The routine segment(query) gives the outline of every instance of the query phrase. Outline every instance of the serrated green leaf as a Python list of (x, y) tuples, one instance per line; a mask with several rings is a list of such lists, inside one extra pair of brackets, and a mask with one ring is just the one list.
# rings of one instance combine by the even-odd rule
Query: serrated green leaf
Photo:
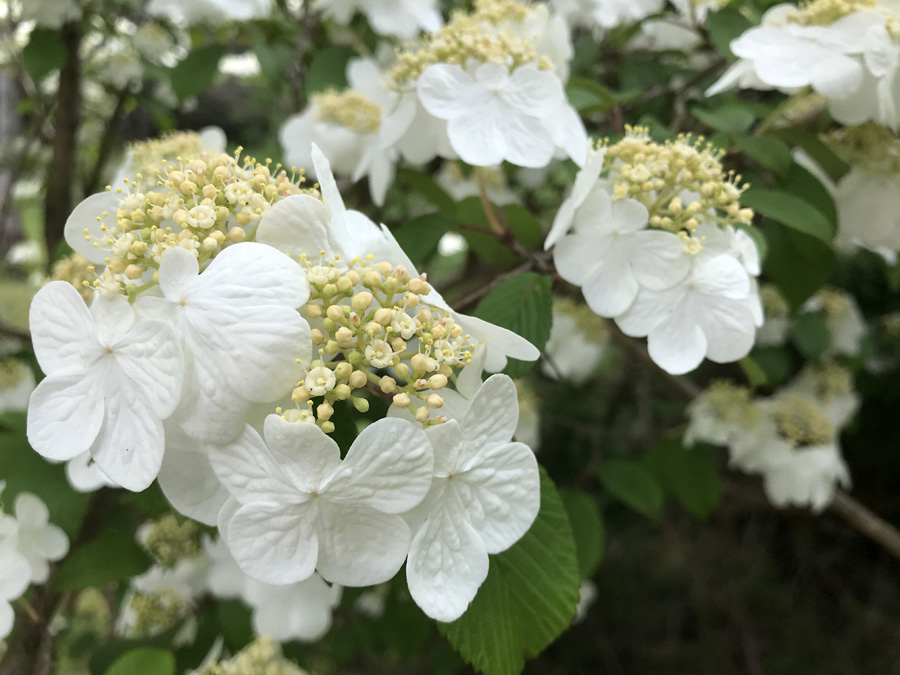
[(804, 357), (810, 360), (818, 359), (828, 348), (830, 344), (830, 333), (823, 315), (818, 312), (809, 312), (797, 316), (791, 324), (790, 331), (793, 343)]
[(602, 112), (610, 109), (615, 105), (616, 101), (611, 92), (599, 82), (579, 77), (571, 77), (566, 86), (566, 92), (567, 98), (573, 107), (580, 112)]
[(348, 61), (355, 55), (353, 51), (345, 47), (333, 46), (328, 46), (316, 51), (311, 61), (306, 75), (305, 88), (307, 96), (333, 88), (340, 89), (347, 87), (346, 68)]
[(175, 659), (173, 654), (167, 650), (148, 648), (140, 648), (128, 652), (118, 659), (105, 671), (105, 675), (175, 675)]
[(564, 490), (561, 494), (569, 518), (576, 544), (580, 575), (583, 580), (592, 576), (602, 560), (605, 542), (605, 532), (604, 523), (600, 509), (595, 499), (585, 492), (570, 490)]
[(580, 583), (575, 543), (565, 508), (553, 482), (541, 468), (541, 508), (536, 520), (524, 537), (507, 551), (491, 557), (489, 574), (466, 613), (454, 623), (439, 624), (439, 630), (467, 662), (486, 675), (515, 675), (521, 672), (527, 659), (537, 655), (568, 627), (575, 613)]
[(792, 229), (815, 238), (827, 244), (833, 239), (835, 232), (835, 227), (823, 214), (806, 201), (788, 192), (781, 190), (761, 188), (751, 188), (743, 193), (741, 200), (742, 204), (751, 208), (756, 212), (774, 220)]
[(170, 79), (173, 91), (181, 101), (201, 93), (207, 89), (218, 72), (219, 61), (226, 52), (226, 46), (218, 44), (212, 44), (194, 48), (188, 56), (170, 70)]
[(611, 459), (604, 462), (598, 471), (598, 475), (601, 483), (608, 492), (614, 497), (636, 511), (651, 518), (657, 518), (662, 514), (664, 495), (660, 485), (652, 473), (636, 461), (628, 459)]
[(766, 274), (775, 284), (793, 307), (797, 308), (827, 281), (835, 267), (836, 257), (831, 247), (818, 239), (771, 221), (763, 224), (763, 229), (769, 244), (769, 253), (766, 259), (764, 269)]
[[(474, 312), (475, 316), (510, 330), (525, 338), (542, 351), (549, 337), (552, 320), (551, 280), (549, 276), (527, 272), (515, 276), (502, 282), (480, 301)], [(513, 377), (519, 377), (529, 370), (536, 363), (510, 359), (504, 372)]]
[(727, 58), (735, 59), (729, 47), (730, 42), (752, 27), (751, 21), (734, 8), (727, 7), (717, 12), (708, 15), (706, 23), (710, 40), (716, 48), (718, 52)]
[(680, 441), (658, 443), (649, 451), (655, 455), (654, 464), (662, 474), (659, 478), (666, 488), (685, 509), (698, 518), (704, 519), (709, 517), (718, 507), (721, 501), (721, 479), (714, 458), (714, 448), (701, 444), (689, 448), (683, 447)]
[(32, 79), (37, 82), (54, 71), (60, 69), (65, 64), (66, 52), (58, 31), (42, 28), (35, 28), (30, 34), (28, 43), (22, 50), (22, 57), (25, 68)]
[(747, 136), (736, 140), (737, 147), (748, 157), (760, 165), (779, 175), (786, 174), (793, 161), (789, 147), (779, 139), (768, 136)]
[(74, 550), (69, 555), (62, 563), (53, 579), (54, 587), (60, 591), (78, 590), (111, 582), (124, 580), (142, 573), (149, 568), (152, 561), (131, 535), (117, 532), (106, 532)]
[(757, 117), (754, 113), (739, 105), (733, 104), (710, 110), (699, 107), (691, 108), (692, 115), (700, 121), (713, 129), (732, 135), (744, 133), (750, 129)]

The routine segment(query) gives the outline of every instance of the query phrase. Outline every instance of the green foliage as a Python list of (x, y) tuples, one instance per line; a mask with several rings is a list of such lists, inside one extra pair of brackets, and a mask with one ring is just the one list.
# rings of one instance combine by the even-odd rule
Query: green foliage
[(456, 223), (455, 218), (443, 212), (436, 212), (417, 217), (403, 223), (400, 227), (393, 230), (393, 234), (413, 263), (419, 265), (423, 263), (434, 254), (442, 236), (447, 232), (455, 229)]
[[(515, 276), (502, 282), (480, 301), (474, 312), (476, 316), (508, 329), (527, 339), (539, 349), (543, 349), (549, 337), (552, 320), (551, 280), (549, 276), (527, 272)], [(510, 359), (509, 363), (504, 371), (512, 377), (519, 377), (532, 368), (535, 363)]]
[(689, 448), (683, 447), (680, 441), (666, 441), (656, 445), (648, 451), (648, 463), (652, 466), (657, 477), (671, 495), (689, 512), (696, 517), (702, 519), (708, 518), (718, 507), (721, 500), (721, 480), (715, 461), (713, 447), (701, 444)]
[(810, 360), (817, 360), (830, 345), (830, 334), (824, 317), (821, 313), (813, 312), (808, 312), (799, 315), (793, 322), (790, 329), (790, 334), (794, 344), (803, 356)]
[(331, 89), (341, 89), (347, 87), (347, 81), (345, 72), (348, 61), (355, 55), (353, 51), (344, 47), (334, 46), (328, 46), (315, 52), (306, 74), (305, 85), (306, 94), (309, 98), (316, 93)]
[(22, 49), (22, 57), (26, 71), (36, 83), (51, 73), (63, 67), (66, 57), (66, 51), (58, 32), (52, 29), (36, 28), (31, 32), (28, 44)]
[(573, 490), (563, 490), (561, 494), (569, 519), (575, 539), (580, 573), (582, 579), (586, 579), (592, 576), (602, 561), (605, 543), (605, 527), (601, 512), (595, 499), (585, 492)]
[(713, 110), (696, 107), (691, 109), (692, 115), (711, 128), (731, 135), (742, 134), (748, 131), (756, 119), (756, 115), (745, 106), (737, 104), (728, 104)]
[(833, 239), (835, 232), (834, 224), (808, 202), (784, 190), (760, 188), (751, 188), (742, 194), (741, 203), (751, 208), (758, 213), (768, 217), (792, 229), (820, 240), (827, 244)]
[(774, 222), (764, 223), (764, 232), (769, 245), (769, 253), (765, 261), (764, 272), (776, 285), (793, 307), (798, 307), (826, 282), (834, 269), (836, 261), (834, 252), (830, 246), (821, 240)]
[(786, 174), (793, 162), (790, 149), (785, 143), (776, 138), (769, 136), (747, 136), (736, 139), (736, 143), (739, 149), (748, 157), (760, 165), (780, 176)]
[(54, 586), (58, 591), (72, 591), (124, 580), (142, 573), (150, 567), (151, 561), (149, 557), (135, 540), (133, 534), (108, 531), (74, 550), (65, 558), (53, 580)]
[(148, 648), (141, 648), (130, 651), (118, 659), (105, 671), (105, 675), (175, 675), (175, 659), (173, 654), (167, 650)]
[(775, 130), (771, 133), (792, 145), (802, 148), (823, 170), (833, 181), (839, 181), (851, 168), (829, 149), (815, 133), (800, 127), (788, 127)]
[(750, 20), (735, 8), (725, 7), (719, 11), (708, 15), (706, 23), (710, 40), (720, 54), (730, 59), (735, 58), (730, 49), (729, 45), (731, 41), (753, 26)]
[(603, 462), (598, 471), (600, 481), (604, 488), (614, 497), (636, 511), (651, 518), (657, 518), (662, 514), (664, 497), (663, 491), (658, 481), (650, 471), (637, 461), (629, 459), (611, 459)]
[(187, 57), (170, 70), (170, 78), (172, 89), (179, 99), (183, 101), (188, 98), (198, 95), (208, 88), (218, 73), (219, 62), (226, 52), (226, 46), (219, 44), (210, 44), (205, 46), (195, 47)]
[(571, 77), (566, 86), (566, 94), (569, 101), (576, 110), (583, 114), (588, 114), (596, 112), (604, 112), (612, 108), (616, 102), (615, 98), (607, 88), (595, 80), (579, 77)]
[(466, 613), (454, 623), (439, 624), (440, 630), (469, 663), (486, 675), (514, 675), (522, 671), (526, 659), (536, 656), (567, 628), (575, 614), (579, 588), (578, 565), (575, 542), (562, 500), (548, 475), (541, 468), (541, 508), (536, 520), (526, 535), (507, 551), (491, 557), (489, 574)]

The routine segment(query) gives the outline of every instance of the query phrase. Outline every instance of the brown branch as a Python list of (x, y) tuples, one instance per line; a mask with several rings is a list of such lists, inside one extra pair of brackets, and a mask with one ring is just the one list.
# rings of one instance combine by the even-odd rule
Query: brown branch
[(81, 117), (81, 64), (79, 52), (82, 40), (82, 26), (78, 23), (68, 23), (60, 31), (60, 37), (66, 53), (66, 60), (60, 73), (55, 115), (55, 134), (52, 147), (52, 156), (47, 176), (44, 214), (45, 218), (45, 236), (48, 264), (52, 262), (57, 246), (63, 239), (65, 224), (71, 211), (73, 197), (72, 192), (75, 171), (77, 135)]
[(489, 293), (501, 283), (506, 280), (523, 272), (529, 271), (535, 267), (533, 261), (528, 261), (509, 271), (496, 277), (489, 283), (479, 288), (453, 303), (453, 309), (460, 311), (474, 304)]
[(90, 195), (98, 191), (104, 186), (100, 183), (103, 171), (115, 146), (115, 142), (119, 134), (121, 121), (130, 92), (127, 87), (118, 93), (114, 109), (105, 127), (99, 147), (96, 161), (88, 177), (84, 183), (84, 195)]

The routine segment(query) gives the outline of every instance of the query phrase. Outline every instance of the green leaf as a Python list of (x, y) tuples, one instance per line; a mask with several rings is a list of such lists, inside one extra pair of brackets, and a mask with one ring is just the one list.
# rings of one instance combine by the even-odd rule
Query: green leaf
[(753, 359), (757, 366), (765, 373), (767, 384), (771, 386), (776, 386), (784, 382), (793, 374), (794, 370), (791, 358), (786, 349), (779, 347), (756, 347), (752, 353)]
[(398, 169), (395, 181), (397, 185), (405, 190), (410, 190), (419, 194), (433, 204), (441, 211), (447, 213), (453, 213), (456, 209), (456, 203), (444, 189), (434, 181), (430, 175), (407, 167)]
[(171, 69), (170, 78), (173, 91), (181, 101), (204, 92), (209, 86), (218, 72), (219, 61), (226, 52), (226, 47), (218, 43), (194, 48), (188, 56)]
[(819, 211), (833, 226), (834, 230), (837, 231), (838, 216), (836, 206), (828, 189), (821, 183), (820, 179), (803, 167), (797, 164), (792, 164), (788, 172), (784, 186), (785, 190), (802, 199)]
[(26, 71), (36, 83), (54, 71), (60, 69), (65, 64), (66, 56), (66, 50), (60, 38), (59, 32), (51, 29), (36, 28), (31, 32), (28, 44), (22, 49), (22, 57)]
[(30, 492), (41, 498), (48, 507), (50, 522), (62, 528), (70, 538), (75, 537), (81, 525), (87, 506), (89, 496), (75, 491), (71, 488), (65, 475), (64, 465), (49, 463), (29, 446), (26, 436), (26, 416), (24, 412), (11, 412), (0, 415), (0, 479), (5, 480), (7, 484), (2, 496), (8, 511), (12, 510), (15, 497), (21, 492)]
[(595, 499), (585, 492), (570, 490), (564, 490), (561, 494), (575, 538), (580, 575), (583, 580), (592, 576), (601, 562), (603, 556), (605, 540), (605, 530), (602, 515)]
[(836, 264), (836, 257), (832, 248), (821, 240), (791, 229), (775, 222), (769, 222), (762, 225), (769, 247), (769, 252), (765, 262), (764, 270), (766, 274), (776, 285), (793, 307), (797, 308), (828, 280)]
[(825, 216), (808, 202), (788, 192), (781, 190), (761, 188), (751, 188), (743, 193), (741, 200), (742, 204), (751, 208), (755, 211), (801, 233), (814, 237), (827, 244), (833, 239), (835, 232), (835, 227)]
[[(515, 276), (502, 282), (480, 301), (474, 312), (475, 316), (510, 330), (528, 340), (539, 350), (543, 350), (549, 336), (552, 321), (551, 277), (531, 272), (527, 272)], [(529, 370), (535, 363), (510, 359), (504, 372), (513, 377), (519, 377)]]
[(700, 444), (690, 448), (683, 447), (680, 441), (670, 441), (657, 444), (649, 452), (654, 454), (654, 464), (661, 473), (659, 477), (667, 489), (686, 510), (698, 518), (704, 519), (709, 517), (719, 506), (721, 499), (721, 480), (714, 456), (714, 450), (711, 446)]
[(785, 143), (776, 138), (768, 136), (747, 136), (736, 140), (737, 147), (748, 157), (760, 165), (779, 175), (785, 174), (793, 162), (790, 149)]
[(742, 14), (734, 8), (727, 7), (719, 11), (708, 15), (706, 22), (710, 40), (716, 48), (719, 53), (728, 58), (735, 59), (729, 47), (729, 43), (754, 25)]
[(253, 50), (259, 61), (261, 70), (268, 80), (276, 84), (284, 83), (289, 68), (294, 60), (294, 50), (286, 44), (271, 44), (261, 41), (254, 44)]
[(636, 461), (628, 459), (612, 459), (604, 462), (598, 471), (600, 482), (610, 494), (631, 508), (646, 516), (653, 518), (657, 518), (662, 514), (664, 494), (655, 477), (646, 468)]
[(64, 560), (53, 580), (55, 588), (60, 591), (78, 590), (95, 586), (100, 586), (109, 582), (124, 580), (142, 573), (150, 567), (151, 560), (130, 534), (115, 532), (106, 532), (75, 550)]
[(354, 56), (354, 52), (348, 48), (336, 46), (328, 46), (315, 52), (307, 72), (305, 86), (307, 96), (330, 89), (342, 89), (347, 87), (346, 68), (348, 61)]
[(849, 171), (850, 167), (822, 142), (818, 135), (804, 128), (798, 127), (789, 127), (774, 130), (769, 133), (780, 138), (789, 144), (803, 149), (833, 181), (837, 182)]
[(823, 315), (818, 312), (807, 312), (796, 317), (791, 325), (790, 332), (793, 342), (802, 355), (809, 360), (818, 359), (828, 348), (830, 344), (830, 333)]
[(575, 543), (567, 515), (553, 482), (541, 468), (541, 508), (536, 520), (524, 537), (508, 550), (491, 557), (489, 574), (466, 613), (454, 623), (438, 624), (440, 631), (468, 663), (487, 675), (514, 675), (521, 672), (527, 659), (537, 655), (568, 627), (575, 613), (580, 583)]
[(611, 92), (599, 82), (579, 77), (571, 77), (566, 86), (566, 95), (572, 106), (581, 113), (590, 112), (603, 112), (609, 110), (615, 105), (616, 101)]
[(105, 671), (105, 675), (175, 675), (175, 659), (173, 654), (167, 650), (148, 648), (139, 648), (128, 652), (118, 659)]
[(434, 254), (441, 238), (448, 232), (456, 229), (456, 219), (447, 213), (439, 212), (429, 213), (405, 222), (399, 227), (391, 231), (412, 262), (418, 266)]
[(732, 135), (744, 133), (750, 129), (757, 117), (754, 113), (739, 105), (733, 104), (720, 107), (714, 110), (708, 110), (698, 107), (691, 108), (691, 114), (703, 123), (716, 130)]
[(748, 381), (753, 388), (764, 386), (767, 382), (767, 376), (765, 370), (750, 356), (746, 356), (738, 362)]

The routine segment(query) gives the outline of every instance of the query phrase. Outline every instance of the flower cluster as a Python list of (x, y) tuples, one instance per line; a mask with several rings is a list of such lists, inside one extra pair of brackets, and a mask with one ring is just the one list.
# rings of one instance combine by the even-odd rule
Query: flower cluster
[[(68, 552), (69, 544), (68, 538), (60, 528), (49, 523), (49, 511), (41, 499), (30, 493), (22, 492), (15, 498), (14, 515), (5, 513), (0, 502), (0, 641), (9, 634), (13, 625), (14, 613), (10, 603), (21, 596), (31, 583), (41, 584), (47, 581), (49, 574), (49, 562), (60, 560)], [(6, 485), (0, 481), (0, 498)]]
[(728, 446), (732, 465), (746, 472), (761, 475), (770, 501), (777, 506), (808, 506), (818, 512), (831, 503), (837, 485), (850, 486), (850, 477), (840, 451), (838, 434), (856, 412), (859, 400), (853, 389), (853, 380), (849, 371), (834, 361), (807, 367), (796, 379), (770, 398), (753, 398), (749, 390), (728, 382), (716, 382), (693, 402), (689, 408), (690, 424), (685, 436), (686, 445), (701, 441)]
[(315, 0), (314, 5), (322, 11), (325, 17), (343, 26), (347, 26), (356, 12), (364, 13), (372, 29), (381, 36), (392, 36), (405, 40), (415, 39), (421, 30), (432, 32), (440, 29), (443, 22), (435, 0)]
[(306, 111), (287, 120), (280, 133), (287, 158), (298, 166), (313, 169), (308, 150), (311, 141), (323, 147), (339, 173), (350, 174), (354, 181), (368, 175), (373, 201), (381, 205), (400, 156), (413, 163), (424, 163), (438, 156), (450, 159), (458, 158), (474, 166), (493, 166), (505, 161), (525, 167), (544, 167), (556, 156), (569, 156), (580, 164), (584, 160), (586, 135), (579, 117), (566, 100), (563, 88), (572, 51), (565, 22), (549, 13), (546, 7), (512, 0), (479, 0), (471, 13), (457, 12), (446, 26), (428, 36), (417, 50), (400, 54), (386, 74), (374, 60), (359, 59), (349, 62), (346, 75), (351, 88), (342, 92), (330, 91), (315, 95)]
[(287, 660), (283, 655), (279, 644), (272, 639), (260, 638), (247, 646), (230, 659), (217, 660), (219, 655), (214, 652), (198, 670), (192, 671), (193, 675), (307, 675), (306, 671), (299, 668), (292, 662)]
[(663, 369), (678, 374), (695, 369), (705, 357), (717, 362), (730, 362), (744, 357), (753, 345), (756, 329), (764, 320), (755, 278), (760, 272), (758, 251), (752, 237), (739, 227), (751, 222), (752, 211), (740, 207), (738, 178), (722, 170), (719, 154), (707, 146), (682, 138), (662, 146), (650, 140), (645, 129), (630, 129), (623, 140), (611, 146), (594, 150), (577, 176), (571, 194), (561, 206), (544, 246), (554, 247), (554, 258), (561, 277), (581, 287), (588, 305), (597, 315), (614, 319), (623, 332), (634, 337), (647, 336), (650, 355)]
[(891, 5), (873, 0), (816, 0), (800, 8), (786, 3), (770, 8), (763, 17), (761, 26), (752, 28), (731, 42), (730, 48), (739, 59), (706, 93), (712, 95), (734, 86), (753, 89), (776, 89), (791, 94), (808, 88), (824, 97), (833, 117), (844, 124), (859, 124), (866, 121), (873, 121), (896, 130), (900, 124), (900, 78), (900, 49), (896, 16)]

